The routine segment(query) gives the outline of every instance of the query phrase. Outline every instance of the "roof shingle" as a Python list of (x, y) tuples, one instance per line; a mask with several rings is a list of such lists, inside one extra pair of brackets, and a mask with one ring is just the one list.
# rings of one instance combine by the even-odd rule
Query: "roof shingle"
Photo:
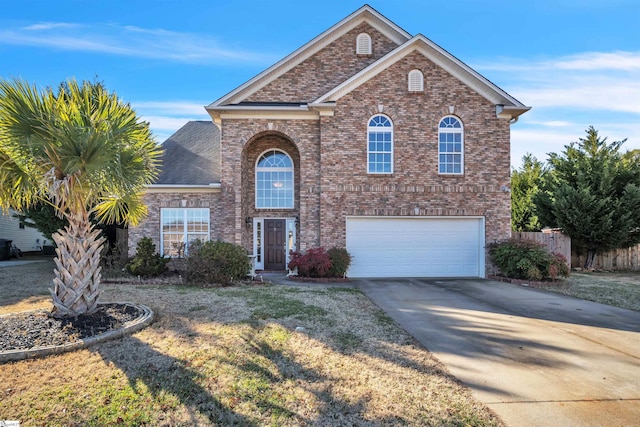
[(204, 121), (190, 121), (177, 131), (161, 145), (165, 151), (162, 160), (161, 174), (155, 184), (196, 185), (206, 185), (220, 182), (220, 131), (212, 122)]

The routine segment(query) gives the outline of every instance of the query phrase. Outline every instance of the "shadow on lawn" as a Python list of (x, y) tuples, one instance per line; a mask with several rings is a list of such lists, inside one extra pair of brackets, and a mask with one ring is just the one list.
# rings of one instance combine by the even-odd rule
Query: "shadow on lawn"
[[(161, 353), (135, 337), (128, 337), (95, 348), (105, 362), (113, 364), (125, 374), (132, 389), (137, 392), (141, 380), (156, 400), (162, 392), (176, 397), (190, 411), (188, 424), (199, 425), (198, 418), (205, 417), (211, 424), (229, 426), (233, 425), (252, 426), (264, 425), (262, 421), (248, 418), (234, 410), (232, 406), (239, 405), (250, 401), (264, 416), (277, 424), (284, 422), (300, 425), (329, 424), (350, 425), (354, 422), (365, 422), (362, 416), (367, 410), (367, 401), (364, 397), (352, 403), (339, 398), (330, 391), (333, 378), (303, 366), (259, 336), (260, 327), (254, 326), (242, 337), (248, 346), (249, 357), (237, 358), (232, 355), (212, 355), (208, 361), (241, 371), (240, 377), (262, 384), (252, 392), (247, 390), (221, 391), (234, 396), (227, 396), (227, 404), (214, 395), (218, 388), (215, 378), (209, 378), (188, 361)], [(284, 406), (289, 402), (279, 401), (271, 387), (286, 381), (294, 381), (299, 388), (301, 383), (307, 384), (305, 391), (315, 395), (319, 404), (313, 411), (315, 417), (304, 416)], [(389, 416), (375, 419), (367, 418), (366, 423), (373, 425), (405, 425), (409, 422), (398, 415)], [(269, 361), (275, 372), (253, 361), (253, 355)], [(192, 338), (198, 334), (182, 329), (181, 333)], [(126, 353), (119, 348), (124, 345), (127, 349)]]
[[(144, 342), (134, 337), (127, 337), (108, 344), (94, 347), (95, 349), (107, 363), (111, 363), (120, 369), (127, 377), (131, 387), (137, 391), (139, 381), (143, 382), (156, 400), (162, 392), (176, 397), (189, 411), (190, 420), (187, 422), (195, 426), (200, 423), (197, 414), (205, 417), (208, 421), (217, 425), (232, 425), (253, 426), (257, 424), (222, 403), (206, 388), (201, 384), (206, 384), (208, 379), (191, 367), (187, 361), (164, 354), (154, 349)], [(118, 348), (126, 344), (127, 352), (123, 352)], [(172, 424), (171, 420), (165, 420)]]
[[(115, 365), (126, 375), (132, 389), (137, 391), (141, 381), (157, 401), (161, 394), (173, 395), (190, 411), (188, 423), (196, 426), (204, 416), (211, 424), (253, 426), (264, 425), (265, 419), (276, 425), (355, 425), (362, 423), (369, 425), (406, 425), (411, 423), (411, 419), (405, 419), (401, 413), (394, 413), (376, 418), (367, 415), (368, 397), (348, 401), (333, 392), (334, 382), (340, 376), (303, 366), (263, 335), (264, 328), (284, 326), (277, 322), (250, 321), (241, 323), (248, 326), (240, 338), (244, 343), (242, 353), (196, 350), (201, 353), (193, 360), (188, 358), (182, 359), (162, 353), (135, 337), (131, 336), (95, 347), (105, 362)], [(173, 318), (169, 327), (177, 340), (200, 340), (204, 347), (217, 344), (213, 338), (190, 329), (187, 321)], [(414, 361), (403, 359), (390, 348), (387, 356), (396, 363), (410, 367), (420, 373), (451, 377), (438, 367), (426, 367)], [(282, 389), (277, 386), (289, 381), (295, 387), (301, 388), (299, 401), (281, 395)], [(235, 410), (236, 405), (254, 405), (261, 415), (260, 419), (252, 419)], [(231, 381), (236, 383), (218, 384), (213, 372), (217, 370), (238, 373)], [(355, 353), (327, 339), (325, 343), (336, 352), (347, 354)], [(314, 396), (313, 408), (305, 407), (304, 393)], [(185, 422), (184, 417), (175, 422)]]

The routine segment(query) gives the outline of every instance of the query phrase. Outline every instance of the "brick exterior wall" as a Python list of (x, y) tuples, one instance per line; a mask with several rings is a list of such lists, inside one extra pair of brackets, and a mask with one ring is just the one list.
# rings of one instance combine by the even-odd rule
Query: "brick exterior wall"
[[(266, 102), (311, 102), (343, 82), (397, 47), (395, 43), (387, 38), (368, 24), (363, 23), (333, 42), (314, 55), (249, 97), (245, 101)], [(371, 36), (372, 46), (372, 55), (356, 55), (356, 36), (364, 31)]]
[[(146, 199), (149, 206), (149, 219), (130, 231), (130, 253), (141, 236), (152, 236), (159, 246), (159, 208), (178, 207), (184, 203), (211, 208), (211, 237), (240, 244), (251, 252), (253, 229), (244, 225), (247, 217), (300, 217), (297, 237), (299, 250), (320, 246), (346, 246), (346, 217), (350, 215), (393, 216), (481, 216), (485, 218), (486, 243), (510, 237), (510, 194), (502, 189), (510, 185), (510, 128), (507, 120), (497, 118), (494, 105), (417, 52), (413, 52), (337, 101), (334, 116), (323, 116), (316, 120), (223, 119), (221, 127), (221, 192), (212, 194), (149, 194)], [(362, 24), (250, 97), (247, 101), (313, 101), (397, 46), (366, 24)], [(255, 208), (255, 166), (258, 155), (269, 149), (280, 149), (292, 157), (295, 170), (295, 205), (293, 209), (265, 210)], [(394, 127), (394, 173), (390, 175), (371, 175), (367, 173), (367, 125), (369, 118), (381, 111), (392, 119)], [(438, 174), (438, 123), (448, 113), (450, 105), (464, 126), (464, 175), (452, 176)], [(425, 91), (418, 93), (408, 93), (407, 76), (412, 69), (419, 69), (425, 76)], [(362, 31), (372, 36), (373, 56), (355, 55), (355, 38)]]
[[(414, 216), (484, 216), (486, 221), (486, 243), (510, 236), (510, 194), (501, 189), (510, 184), (510, 132), (508, 120), (496, 118), (495, 106), (420, 54), (416, 52), (407, 56), (338, 101), (334, 117), (322, 117), (322, 173), (321, 222), (323, 226), (321, 246), (345, 245), (345, 224), (347, 215)], [(381, 106), (383, 114), (390, 116), (394, 126), (394, 173), (390, 175), (371, 175), (367, 173), (367, 124), (370, 117), (378, 113)], [(464, 128), (464, 174), (459, 176), (438, 175), (438, 125), (440, 120), (449, 113), (449, 106), (455, 107), (454, 114), (462, 121)], [(408, 93), (407, 88), (407, 74), (413, 69), (420, 69), (425, 77), (425, 91), (421, 93)]]
[(210, 208), (210, 231), (212, 240), (222, 239), (221, 229), (217, 224), (222, 214), (220, 201), (222, 195), (218, 192), (213, 193), (209, 192), (206, 193), (147, 193), (144, 198), (144, 202), (148, 208), (148, 215), (138, 226), (130, 227), (128, 231), (129, 256), (135, 255), (137, 243), (144, 237), (151, 237), (159, 252), (161, 248), (160, 241), (160, 221), (162, 208)]
[[(298, 247), (302, 249), (320, 244), (319, 230), (320, 144), (320, 135), (319, 122), (314, 120), (289, 121), (281, 120), (223, 120), (222, 153), (222, 188), (221, 209), (223, 213), (221, 226), (224, 239), (244, 246), (248, 250), (252, 250), (252, 229), (246, 227), (244, 222), (246, 217), (292, 217), (299, 216), (301, 224), (310, 224), (298, 230)], [(293, 209), (255, 209), (255, 167), (258, 156), (268, 149), (278, 149), (284, 151), (292, 158), (294, 163), (295, 201)]]

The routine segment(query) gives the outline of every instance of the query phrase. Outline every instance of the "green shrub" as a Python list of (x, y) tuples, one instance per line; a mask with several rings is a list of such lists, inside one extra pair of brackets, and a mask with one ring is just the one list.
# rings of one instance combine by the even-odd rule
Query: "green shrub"
[(138, 242), (136, 249), (136, 253), (132, 260), (126, 265), (126, 268), (129, 273), (143, 277), (151, 277), (160, 275), (166, 271), (167, 271), (167, 264), (170, 260), (170, 258), (166, 258), (156, 252), (156, 247), (151, 238), (145, 237)]
[(523, 279), (536, 281), (549, 280), (554, 280), (559, 278), (568, 276), (569, 272), (565, 259), (562, 255), (549, 253), (543, 245), (532, 241), (526, 240), (510, 239), (489, 245), (489, 253), (493, 262), (505, 276), (516, 279)]
[(236, 280), (242, 279), (248, 274), (250, 267), (250, 263), (245, 250), (243, 247), (230, 243), (221, 241), (206, 241), (208, 242), (195, 241), (189, 247), (188, 253), (186, 257), (186, 269), (185, 273), (187, 281), (195, 283), (214, 285), (227, 285)]
[(329, 276), (338, 278), (345, 277), (347, 271), (351, 263), (351, 257), (347, 250), (344, 248), (333, 247), (327, 251), (331, 264), (329, 272)]

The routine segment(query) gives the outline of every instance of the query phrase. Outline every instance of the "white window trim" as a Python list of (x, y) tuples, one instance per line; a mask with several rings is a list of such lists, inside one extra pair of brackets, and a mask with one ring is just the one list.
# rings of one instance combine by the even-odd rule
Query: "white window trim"
[(366, 33), (360, 33), (356, 39), (356, 53), (359, 55), (372, 55), (372, 44), (370, 35)]
[[(192, 208), (172, 207), (160, 208), (160, 248), (159, 253), (164, 254), (164, 233), (163, 229), (165, 214), (166, 210), (179, 210), (183, 211), (184, 228), (182, 233), (183, 237), (183, 243), (185, 244), (184, 253), (186, 254), (188, 250), (187, 245), (189, 232), (188, 231), (187, 222), (188, 218), (187, 213), (188, 210), (206, 210), (207, 212), (206, 218), (207, 222), (207, 236), (206, 241), (210, 240), (211, 232), (210, 215), (211, 213), (210, 208)], [(191, 233), (194, 234), (203, 234), (201, 233)]]
[[(452, 115), (448, 115), (441, 118), (438, 122), (438, 134), (437, 141), (438, 145), (437, 149), (438, 155), (438, 174), (443, 175), (464, 175), (465, 167), (465, 158), (464, 160), (465, 146), (464, 123), (459, 117)], [(440, 136), (441, 130), (451, 129), (449, 128), (441, 128), (440, 125), (442, 121), (450, 116), (455, 119), (460, 123), (461, 145), (461, 172), (440, 172), (440, 154), (448, 154), (448, 152), (444, 153), (441, 153), (440, 148)]]
[[(367, 146), (367, 156), (366, 163), (367, 173), (370, 175), (390, 175), (394, 173), (394, 153), (395, 149), (394, 144), (394, 126), (393, 122), (389, 116), (382, 114), (375, 114), (368, 119), (367, 124), (367, 132), (366, 136)], [(381, 128), (389, 131), (391, 135), (391, 148), (390, 153), (391, 157), (390, 162), (390, 172), (373, 172), (369, 171), (369, 154), (372, 153), (369, 148), (369, 136), (370, 132), (379, 132)], [(372, 127), (369, 124), (373, 118), (377, 117), (380, 116), (387, 118), (391, 124), (391, 127), (388, 128)], [(373, 153), (385, 153), (387, 152), (382, 152), (374, 151)]]
[[(292, 157), (284, 151), (279, 149), (268, 149), (261, 153), (256, 160), (254, 168), (254, 203), (255, 209), (295, 209), (295, 165)], [(288, 157), (292, 164), (291, 168), (264, 168), (264, 171), (275, 172), (292, 172), (292, 191), (291, 206), (283, 207), (258, 207), (258, 164), (265, 154), (271, 152), (276, 152), (284, 154)]]
[[(295, 217), (278, 218), (266, 217), (257, 217), (253, 219), (253, 254), (255, 257), (255, 270), (264, 270), (264, 266), (265, 254), (264, 255), (265, 244), (264, 221), (270, 219), (284, 219), (287, 232), (286, 242), (287, 246), (285, 252), (285, 262), (288, 267), (290, 260), (290, 251), (297, 251), (297, 242), (296, 221)], [(258, 227), (261, 231), (261, 243), (260, 248), (258, 248)], [(293, 236), (289, 239), (289, 232)]]
[(413, 69), (408, 74), (408, 92), (424, 92), (424, 76), (422, 72), (417, 69)]

